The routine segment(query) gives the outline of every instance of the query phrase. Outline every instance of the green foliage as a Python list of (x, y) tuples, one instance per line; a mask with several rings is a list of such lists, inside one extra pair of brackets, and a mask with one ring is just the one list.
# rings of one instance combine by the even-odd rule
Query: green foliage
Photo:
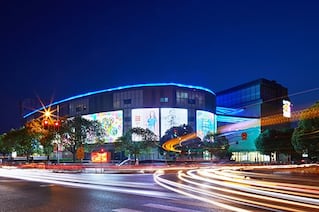
[(191, 151), (193, 153), (198, 153), (198, 147), (199, 143), (198, 139), (194, 139), (187, 142), (187, 145), (182, 146), (177, 148), (182, 151), (180, 152), (182, 153), (172, 152), (168, 152), (164, 149), (162, 147), (163, 144), (167, 141), (171, 139), (189, 134), (194, 132), (193, 128), (189, 125), (183, 124), (179, 126), (174, 126), (168, 129), (165, 133), (161, 138), (159, 144), (160, 144), (158, 149), (160, 154), (165, 156), (167, 160), (172, 159), (176, 160), (175, 159), (182, 154), (187, 154), (188, 151)]
[(43, 147), (43, 153), (48, 156), (48, 161), (49, 159), (49, 155), (52, 153), (53, 149), (53, 141), (56, 140), (56, 132), (53, 128), (45, 129), (44, 128), (42, 124), (42, 121), (38, 119), (34, 119), (27, 123), (26, 124), (25, 126), (28, 131), (28, 134), (34, 138), (36, 140), (40, 142), (40, 143)]
[[(126, 155), (131, 155), (133, 156), (135, 160), (142, 152), (146, 152), (151, 148), (156, 146), (157, 144), (157, 136), (150, 130), (137, 127), (138, 128), (132, 128), (128, 131), (122, 136), (117, 139), (115, 143), (115, 150), (116, 152), (120, 152), (124, 151)], [(141, 140), (133, 140), (133, 138), (138, 138)]]
[(230, 159), (231, 155), (231, 154), (228, 150), (230, 145), (228, 139), (224, 136), (217, 135), (213, 133), (209, 132), (203, 139), (203, 148), (210, 152), (212, 157), (212, 155), (220, 159)]
[(301, 154), (304, 153), (308, 153), (309, 157), (319, 157), (319, 117), (314, 114), (318, 114), (319, 108), (319, 101), (315, 104), (301, 113), (301, 118), (296, 129), (294, 131), (292, 137), (292, 143), (296, 151)]
[(7, 133), (0, 135), (0, 153), (4, 155), (7, 155), (11, 153), (12, 151), (12, 147), (13, 147), (10, 142), (7, 141), (9, 140), (4, 138), (7, 136)]
[(23, 127), (19, 129), (14, 129), (10, 131), (2, 137), (3, 148), (4, 148), (7, 154), (16, 151), (18, 155), (22, 156), (26, 156), (29, 160), (30, 155), (32, 154), (34, 149), (33, 146), (35, 140), (33, 136), (29, 134), (27, 128)]
[(269, 155), (273, 152), (276, 152), (286, 154), (292, 154), (294, 151), (291, 141), (292, 133), (293, 133), (293, 129), (284, 129), (280, 130), (274, 129), (267, 129), (261, 133), (256, 140), (255, 143), (257, 150), (261, 152), (262, 154)]
[(166, 130), (165, 134), (161, 137), (160, 142), (161, 145), (165, 143), (167, 141), (173, 138), (174, 138), (188, 134), (193, 132), (193, 130), (191, 126), (183, 124), (183, 125), (171, 127), (170, 129)]
[(271, 132), (269, 129), (267, 129), (261, 133), (257, 138), (255, 142), (256, 149), (262, 154), (269, 155), (273, 152), (275, 147), (274, 148), (274, 143), (272, 139), (270, 138), (272, 137)]
[(58, 133), (63, 146), (69, 151), (73, 154), (73, 161), (77, 160), (76, 159), (76, 152), (79, 147), (86, 143), (88, 136), (95, 138), (100, 141), (101, 141), (104, 136), (104, 132), (100, 123), (96, 121), (90, 121), (79, 116), (74, 118), (63, 121), (59, 130)]

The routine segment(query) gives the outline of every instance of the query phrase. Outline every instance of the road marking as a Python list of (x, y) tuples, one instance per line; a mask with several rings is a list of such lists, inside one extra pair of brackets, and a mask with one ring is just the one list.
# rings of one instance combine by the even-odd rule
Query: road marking
[(170, 211), (179, 212), (198, 212), (198, 210), (194, 210), (188, 209), (177, 207), (165, 205), (158, 204), (148, 203), (149, 204), (144, 204), (143, 206), (159, 209)]
[(52, 187), (56, 185), (53, 184), (41, 184), (40, 187)]
[(117, 209), (113, 209), (112, 211), (117, 212), (144, 212), (142, 211), (136, 210), (125, 208), (121, 208)]
[(11, 183), (16, 182), (23, 182), (21, 180), (17, 179), (3, 179), (5, 180), (0, 180), (0, 182), (6, 182), (10, 183), (13, 182)]

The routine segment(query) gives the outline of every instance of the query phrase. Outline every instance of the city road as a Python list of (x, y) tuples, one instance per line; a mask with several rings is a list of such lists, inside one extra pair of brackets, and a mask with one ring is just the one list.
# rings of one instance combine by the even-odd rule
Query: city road
[(77, 173), (57, 173), (44, 169), (14, 169), (0, 168), (0, 201), (1, 211), (108, 211), (123, 212), (158, 211), (192, 212), (197, 211), (264, 211), (319, 211), (319, 174), (317, 165), (308, 166), (318, 172), (304, 175), (303, 171), (295, 173), (294, 170), (307, 170), (300, 166), (226, 166), (194, 167), (166, 167), (158, 170), (153, 174), (117, 174)]
[(310, 170), (306, 167), (294, 166), (233, 166), (203, 168), (179, 170), (180, 171), (170, 170), (165, 170), (157, 171), (154, 175), (154, 179), (158, 184), (167, 189), (207, 203), (219, 208), (231, 211), (293, 211), (297, 212), (308, 211), (319, 211), (319, 174), (317, 165), (310, 166), (310, 169), (318, 171), (312, 174), (305, 174), (301, 171), (294, 173), (298, 170)]
[(84, 173), (80, 174), (60, 173), (54, 173), (49, 170), (27, 169), (0, 169), (0, 199), (0, 212), (27, 211), (62, 211), (112, 211), (116, 212), (167, 211), (184, 212), (207, 211), (219, 211), (217, 207), (213, 207), (208, 204), (204, 204), (200, 201), (191, 199), (165, 189), (154, 183), (152, 174), (94, 174)]

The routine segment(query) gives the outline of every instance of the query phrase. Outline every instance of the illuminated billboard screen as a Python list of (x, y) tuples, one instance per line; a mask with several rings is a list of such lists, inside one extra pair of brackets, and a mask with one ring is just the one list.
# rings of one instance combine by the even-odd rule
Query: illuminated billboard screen
[(157, 108), (144, 108), (142, 109), (132, 109), (132, 128), (139, 127), (146, 129), (147, 128), (153, 132), (158, 136), (159, 136), (159, 109)]
[(283, 100), (283, 116), (287, 118), (291, 118), (291, 102), (286, 100)]
[(108, 152), (92, 152), (91, 155), (91, 161), (95, 163), (109, 162), (110, 160), (110, 153)]
[[(88, 120), (95, 120), (101, 123), (103, 128), (105, 129), (105, 135), (106, 133), (104, 140), (105, 143), (115, 142), (115, 140), (119, 137), (123, 135), (123, 114), (122, 110), (117, 110), (119, 111), (104, 112), (86, 115), (82, 116), (84, 118)], [(96, 143), (95, 139), (91, 136), (88, 136), (87, 143)]]
[(214, 113), (213, 115), (213, 113), (201, 110), (197, 110), (196, 113), (196, 130), (197, 136), (201, 138), (202, 139), (210, 132), (215, 133), (216, 131), (216, 118)]
[(185, 124), (187, 125), (188, 123), (188, 113), (187, 109), (173, 108), (161, 108), (161, 136), (163, 136), (167, 130), (174, 126), (179, 126)]

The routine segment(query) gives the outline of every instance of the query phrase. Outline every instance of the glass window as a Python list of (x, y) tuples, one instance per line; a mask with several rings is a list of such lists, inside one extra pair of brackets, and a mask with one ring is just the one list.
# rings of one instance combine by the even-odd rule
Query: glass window
[(124, 98), (123, 103), (127, 105), (127, 104), (131, 104), (131, 99), (125, 99)]
[(78, 105), (76, 108), (76, 112), (78, 112), (82, 111), (82, 109), (81, 105)]
[(188, 99), (188, 104), (195, 104), (196, 103), (195, 99)]
[(188, 98), (188, 93), (186, 92), (177, 91), (177, 98)]
[(161, 97), (160, 100), (160, 102), (168, 102), (168, 97)]
[(176, 100), (177, 104), (179, 104), (183, 106), (186, 106), (188, 102), (188, 93), (180, 91), (177, 91), (176, 94)]

